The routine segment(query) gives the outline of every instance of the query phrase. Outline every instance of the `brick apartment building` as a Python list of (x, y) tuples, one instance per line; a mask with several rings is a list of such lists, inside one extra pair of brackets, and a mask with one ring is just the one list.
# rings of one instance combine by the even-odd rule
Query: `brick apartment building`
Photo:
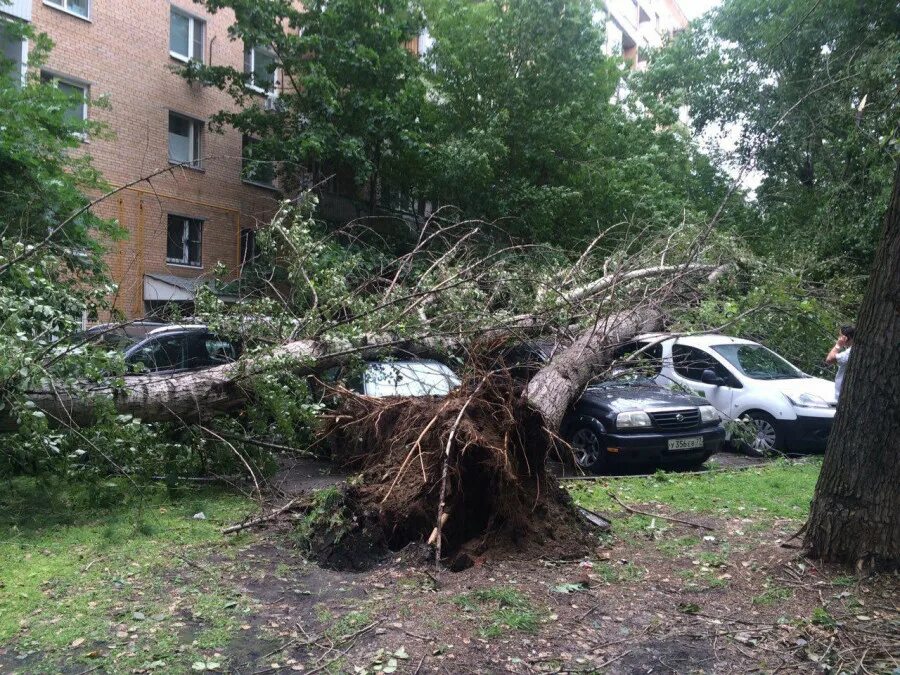
[(675, 0), (604, 0), (606, 19), (606, 51), (608, 55), (620, 56), (637, 68), (642, 70), (646, 64), (646, 49), (659, 47), (667, 37), (687, 27), (688, 23), (687, 18)]
[[(278, 194), (264, 177), (253, 183), (242, 178), (243, 139), (238, 132), (210, 133), (205, 124), (211, 114), (234, 105), (227, 94), (187, 82), (171, 70), (189, 59), (265, 72), (266, 59), (272, 58), (261, 50), (246, 50), (242, 42), (229, 40), (226, 32), (234, 17), (229, 10), (211, 14), (189, 0), (15, 0), (12, 5), (0, 5), (0, 18), (31, 22), (37, 31), (47, 33), (56, 44), (40, 75), (77, 95), (84, 92), (86, 100), (108, 99), (109, 107), (77, 105), (69, 112), (107, 124), (113, 138), (85, 138), (83, 149), (93, 157), (94, 164), (114, 187), (124, 186), (162, 168), (174, 167), (172, 171), (125, 189), (96, 207), (97, 215), (117, 219), (130, 236), (111, 245), (107, 257), (112, 279), (120, 285), (114, 304), (130, 319), (143, 316), (166, 301), (191, 302), (196, 284), (209, 280), (219, 262), (225, 266), (229, 280), (238, 276), (257, 225), (268, 220), (277, 204)], [(0, 36), (0, 53), (23, 66), (27, 61), (28, 45)], [(267, 94), (260, 86), (260, 104)]]
[[(112, 279), (119, 285), (114, 305), (129, 319), (145, 316), (167, 302), (191, 303), (197, 284), (208, 282), (219, 263), (225, 266), (227, 280), (236, 278), (252, 248), (254, 228), (270, 219), (279, 198), (264, 170), (256, 172), (257, 180), (247, 181), (242, 172), (244, 139), (234, 129), (212, 134), (205, 124), (211, 114), (234, 105), (226, 93), (187, 82), (172, 70), (192, 58), (214, 65), (229, 65), (262, 75), (273, 56), (228, 38), (227, 29), (234, 19), (230, 10), (210, 14), (191, 0), (13, 0), (11, 5), (0, 4), (0, 20), (26, 21), (56, 43), (40, 75), (86, 100), (107, 99), (109, 106), (75, 105), (70, 113), (104, 123), (113, 134), (111, 138), (85, 138), (83, 148), (112, 185), (119, 188), (167, 167), (172, 170), (123, 190), (95, 207), (99, 216), (116, 219), (128, 231), (128, 238), (111, 244), (107, 257)], [(675, 0), (607, 0), (605, 16), (608, 54), (621, 56), (641, 68), (641, 49), (655, 45), (687, 23)], [(321, 206), (340, 220), (360, 216), (362, 206), (326, 188)], [(28, 42), (15, 41), (0, 30), (0, 54), (20, 65), (24, 76), (28, 55)], [(259, 82), (260, 105), (277, 92), (265, 82)], [(427, 49), (427, 34), (409, 46), (417, 54)]]

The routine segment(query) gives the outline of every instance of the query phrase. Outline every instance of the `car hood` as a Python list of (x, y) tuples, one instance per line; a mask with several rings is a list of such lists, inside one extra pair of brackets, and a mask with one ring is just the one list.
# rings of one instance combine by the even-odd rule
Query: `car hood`
[(615, 413), (621, 412), (638, 411), (679, 407), (693, 407), (709, 404), (707, 400), (701, 397), (669, 390), (658, 387), (622, 384), (622, 385), (591, 387), (585, 390), (580, 400), (604, 407)]
[(812, 377), (798, 378), (774, 380), (753, 380), (753, 387), (766, 390), (775, 393), (780, 393), (795, 399), (805, 393), (816, 395), (831, 403), (835, 403), (834, 382), (822, 378)]

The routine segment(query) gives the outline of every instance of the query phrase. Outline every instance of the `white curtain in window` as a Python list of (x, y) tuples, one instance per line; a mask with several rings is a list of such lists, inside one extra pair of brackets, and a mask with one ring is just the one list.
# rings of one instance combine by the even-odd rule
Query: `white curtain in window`
[(67, 8), (74, 13), (87, 17), (89, 9), (89, 0), (68, 0), (67, 4)]
[(169, 160), (175, 162), (188, 162), (192, 160), (191, 153), (191, 121), (184, 118), (170, 114), (169, 121)]

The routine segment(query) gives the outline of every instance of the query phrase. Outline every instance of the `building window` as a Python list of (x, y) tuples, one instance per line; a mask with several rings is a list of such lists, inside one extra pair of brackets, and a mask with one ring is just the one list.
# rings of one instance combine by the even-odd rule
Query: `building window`
[(88, 114), (89, 86), (85, 84), (75, 82), (45, 71), (41, 71), (41, 80), (46, 83), (53, 83), (62, 92), (71, 98), (71, 105), (64, 111), (64, 116), (67, 120), (81, 122), (87, 120)]
[(192, 60), (203, 62), (203, 58), (205, 31), (205, 22), (197, 18), (172, 7), (170, 17), (170, 55), (174, 58), (185, 62)]
[(167, 235), (167, 250), (166, 259), (169, 263), (201, 267), (201, 249), (203, 220), (170, 214), (168, 218)]
[(202, 168), (202, 141), (204, 122), (170, 112), (168, 130), (169, 161), (199, 169)]
[(277, 87), (276, 68), (277, 60), (275, 54), (270, 50), (259, 47), (245, 47), (244, 58), (244, 73), (249, 75), (249, 87), (257, 92), (274, 93)]
[(24, 82), (25, 72), (25, 63), (27, 55), (27, 41), (22, 38), (14, 22), (0, 19), (0, 77), (5, 76), (13, 77), (14, 81), (20, 84)]
[(275, 165), (273, 161), (265, 159), (258, 140), (245, 135), (242, 139), (242, 181), (268, 188), (275, 188), (274, 182), (276, 176)]
[(64, 11), (82, 18), (89, 19), (90, 15), (90, 0), (44, 0), (44, 4)]
[(247, 228), (243, 228), (240, 233), (240, 264), (242, 267), (253, 263), (258, 256), (255, 243), (255, 230)]

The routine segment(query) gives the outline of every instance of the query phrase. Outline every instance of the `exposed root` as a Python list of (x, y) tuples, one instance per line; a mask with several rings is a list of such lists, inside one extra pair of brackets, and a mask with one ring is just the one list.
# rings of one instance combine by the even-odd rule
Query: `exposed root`
[[(586, 549), (587, 535), (565, 492), (545, 469), (545, 460), (555, 441), (545, 430), (540, 416), (527, 406), (508, 374), (503, 371), (471, 379), (446, 398), (376, 399), (346, 395), (340, 414), (325, 432), (332, 441), (335, 458), (363, 474), (362, 480), (348, 489), (348, 497), (357, 512), (375, 515), (389, 547), (396, 550), (412, 542), (431, 542), (452, 568), (463, 568), (490, 549), (512, 553), (534, 546), (552, 550), (555, 555), (576, 555)], [(408, 470), (417, 462), (422, 471)]]

